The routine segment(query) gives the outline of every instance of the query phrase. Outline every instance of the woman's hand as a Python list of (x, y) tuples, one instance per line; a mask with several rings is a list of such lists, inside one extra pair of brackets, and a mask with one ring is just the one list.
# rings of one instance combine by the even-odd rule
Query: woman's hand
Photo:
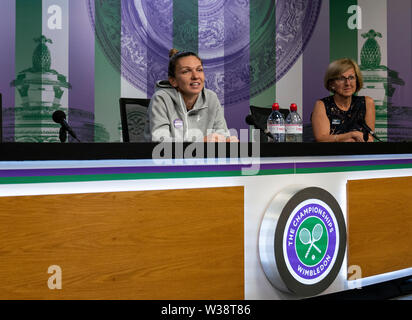
[[(364, 133), (360, 131), (351, 131), (346, 133), (337, 135), (332, 135), (333, 138), (334, 136), (333, 142), (365, 142), (364, 139)], [(372, 139), (374, 138), (369, 135), (368, 138), (368, 142), (373, 142), (374, 140)]]
[(364, 142), (364, 136), (363, 132), (357, 131), (351, 131), (347, 133), (342, 135), (342, 136), (346, 136), (345, 139), (341, 140), (343, 142)]
[(230, 137), (226, 137), (226, 142), (239, 142), (239, 139), (235, 136), (228, 136)]
[(227, 137), (220, 134), (214, 133), (204, 137), (204, 142), (239, 142), (238, 138), (234, 136), (231, 136)]

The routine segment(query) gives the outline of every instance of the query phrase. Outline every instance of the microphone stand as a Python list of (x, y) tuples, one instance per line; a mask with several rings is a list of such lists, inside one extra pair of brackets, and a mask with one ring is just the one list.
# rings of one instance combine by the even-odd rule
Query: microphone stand
[(376, 134), (371, 135), (377, 140), (380, 142), (384, 142), (376, 136)]
[(363, 135), (364, 135), (363, 137), (365, 142), (367, 142), (369, 137), (369, 134), (371, 134), (373, 138), (379, 141), (379, 142), (383, 142), (382, 140), (378, 138), (376, 134), (372, 131), (367, 130), (366, 128), (362, 128)]
[(369, 132), (363, 128), (362, 129), (362, 130), (364, 142), (368, 142), (369, 134)]
[(67, 132), (71, 133), (70, 134), (77, 142), (81, 143), (81, 142), (77, 137), (72, 129), (69, 126), (69, 131), (62, 123), (59, 132), (59, 138), (61, 143), (65, 143), (67, 139)]
[(65, 113), (61, 110), (55, 110), (52, 116), (53, 121), (61, 125), (59, 132), (59, 138), (61, 143), (62, 143), (66, 142), (67, 138), (67, 133), (69, 133), (77, 142), (81, 142), (77, 137), (75, 133), (65, 120), (67, 118), (66, 117)]
[(369, 137), (369, 133), (374, 138), (380, 142), (384, 142), (382, 140), (378, 138), (374, 131), (370, 129), (368, 125), (363, 121), (359, 121), (358, 124), (360, 128), (360, 130), (363, 134), (364, 141), (367, 142)]
[(67, 132), (63, 126), (61, 128), (60, 126), (59, 134), (59, 138), (61, 143), (65, 143), (67, 139)]

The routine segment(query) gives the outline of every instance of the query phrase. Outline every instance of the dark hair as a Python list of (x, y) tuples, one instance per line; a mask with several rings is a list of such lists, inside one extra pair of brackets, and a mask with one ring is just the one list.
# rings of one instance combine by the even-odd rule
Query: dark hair
[(194, 56), (199, 59), (199, 61), (203, 64), (202, 60), (200, 58), (196, 53), (189, 51), (177, 51), (179, 50), (172, 48), (169, 52), (169, 56), (168, 75), (170, 77), (175, 77), (175, 73), (176, 67), (177, 62), (180, 58), (188, 56)]

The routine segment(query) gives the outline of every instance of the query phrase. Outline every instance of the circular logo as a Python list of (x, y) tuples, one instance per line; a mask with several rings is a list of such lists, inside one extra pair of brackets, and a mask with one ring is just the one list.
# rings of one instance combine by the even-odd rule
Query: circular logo
[(175, 119), (173, 122), (175, 128), (178, 129), (183, 127), (183, 121), (180, 119)]
[[(198, 50), (206, 70), (206, 86), (217, 94), (220, 100), (225, 102), (226, 106), (236, 107), (239, 101), (246, 101), (264, 91), (278, 81), (291, 69), (303, 52), (315, 28), (322, 4), (321, 0), (304, 1), (300, 0), (253, 1), (202, 0), (196, 1), (197, 9), (196, 19), (182, 21), (173, 19), (187, 16), (187, 6), (174, 6), (172, 0), (122, 0), (119, 13), (119, 0), (98, 1), (88, 0), (88, 9), (91, 25), (95, 30), (96, 38), (108, 59), (129, 83), (135, 87), (147, 92), (148, 96), (153, 95), (155, 82), (167, 78), (168, 52), (174, 43), (188, 44), (195, 39), (198, 43)], [(275, 61), (276, 67), (266, 68)], [(95, 29), (96, 21), (99, 21), (99, 27)], [(223, 87), (223, 82), (231, 84)], [(276, 45), (272, 44), (276, 38)]]
[(339, 242), (339, 232), (336, 227), (337, 223), (333, 212), (327, 204), (318, 199), (308, 199), (300, 204), (294, 209), (287, 222), (284, 231), (284, 238), (283, 242), (285, 255), (285, 262), (289, 271), (295, 279), (305, 284), (313, 284), (324, 278), (330, 270), (336, 258), (337, 250), (336, 244)]
[(262, 221), (259, 238), (259, 250), (261, 263), (266, 276), (274, 286), (281, 290), (303, 296), (315, 295), (325, 290), (335, 279), (339, 272), (343, 261), (346, 245), (346, 226), (342, 211), (336, 199), (326, 190), (316, 187), (290, 187), (277, 194), (269, 206)]

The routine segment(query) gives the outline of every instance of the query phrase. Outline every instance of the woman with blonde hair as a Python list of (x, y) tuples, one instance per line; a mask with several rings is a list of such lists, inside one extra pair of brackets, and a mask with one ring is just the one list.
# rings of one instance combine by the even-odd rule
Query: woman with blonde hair
[(363, 78), (359, 67), (356, 62), (351, 59), (345, 58), (330, 62), (324, 78), (324, 85), (327, 90), (334, 94), (317, 101), (311, 117), (314, 136), (317, 142), (373, 142), (373, 137), (364, 130), (364, 123), (373, 131), (375, 127), (375, 107), (373, 99), (367, 96), (358, 96), (354, 94), (359, 92), (363, 85)]

